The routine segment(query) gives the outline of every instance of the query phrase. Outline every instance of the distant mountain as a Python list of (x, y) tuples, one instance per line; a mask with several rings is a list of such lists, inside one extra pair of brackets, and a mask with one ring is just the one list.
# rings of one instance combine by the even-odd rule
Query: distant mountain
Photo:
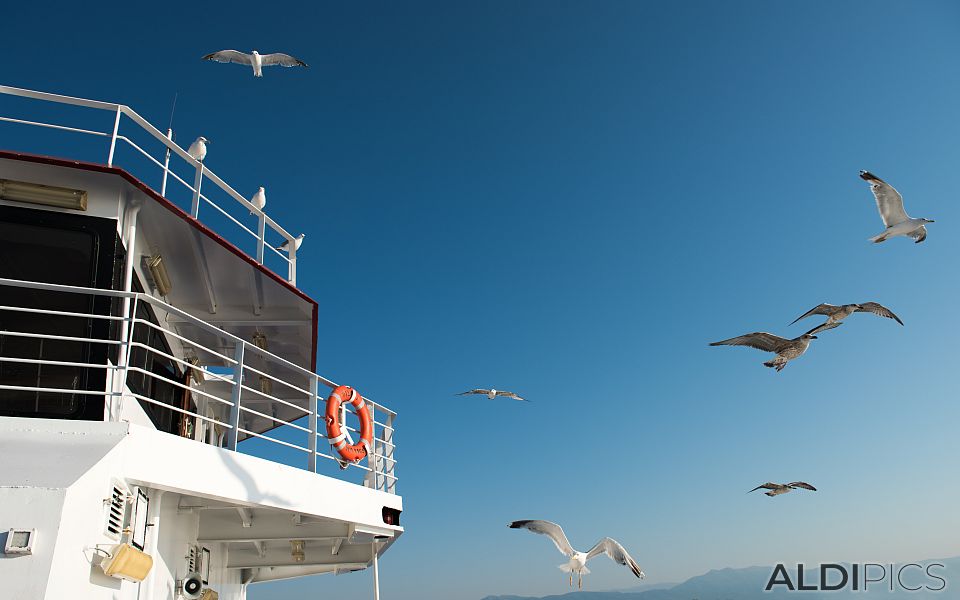
[(612, 591), (624, 593), (633, 593), (659, 589), (669, 589), (674, 587), (679, 584), (676, 582), (665, 582), (661, 583), (643, 583), (639, 585), (625, 588), (621, 588), (607, 591)]
[[(925, 591), (913, 592), (902, 590), (891, 592), (882, 584), (874, 584), (868, 593), (849, 589), (832, 592), (792, 592), (780, 586), (769, 592), (763, 590), (773, 571), (773, 567), (748, 567), (750, 568), (712, 570), (704, 574), (664, 589), (658, 586), (634, 591), (581, 591), (543, 597), (499, 596), (488, 596), (482, 600), (784, 600), (790, 598), (797, 600), (860, 600), (872, 598), (887, 600), (916, 600), (926, 597), (946, 600), (947, 596), (942, 592)], [(916, 562), (924, 564), (935, 562), (943, 564), (945, 568), (936, 568), (935, 573), (946, 580), (948, 592), (960, 584), (960, 556), (948, 559), (933, 559)], [(925, 583), (938, 586), (942, 584), (937, 581), (925, 580), (918, 582), (916, 573), (911, 575), (906, 572), (903, 580), (910, 586)], [(814, 571), (805, 571), (804, 580), (808, 583), (818, 581), (818, 574)], [(796, 578), (795, 567), (790, 573), (791, 578)]]

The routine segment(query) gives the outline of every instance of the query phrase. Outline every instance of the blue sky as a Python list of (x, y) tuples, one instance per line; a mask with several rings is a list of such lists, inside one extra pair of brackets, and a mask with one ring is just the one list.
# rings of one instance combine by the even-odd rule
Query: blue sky
[[(241, 191), (267, 185), (271, 216), (308, 236), (301, 251), (300, 286), (321, 302), (319, 371), (399, 410), (398, 453), (406, 532), (380, 565), (385, 598), (475, 599), (493, 593), (547, 594), (568, 589), (549, 541), (505, 528), (513, 518), (545, 518), (562, 523), (575, 546), (586, 547), (605, 534), (621, 539), (653, 581), (679, 581), (712, 568), (799, 561), (897, 561), (959, 554), (956, 465), (960, 447), (956, 377), (958, 209), (955, 173), (960, 157), (960, 5), (948, 2), (387, 2), (316, 3), (298, 10), (165, 4), (164, 9), (69, 5), (56, 9), (20, 3), (5, 10), (7, 51), (1, 83), (126, 103), (160, 126), (166, 125), (173, 95), (179, 93), (174, 127), (184, 145), (201, 133), (213, 140), (209, 165)], [(878, 301), (898, 312), (906, 326), (860, 314), (814, 342), (809, 353), (778, 374), (760, 365), (768, 356), (750, 349), (707, 347), (708, 342), (756, 330), (797, 336), (815, 323), (786, 324), (815, 304)], [(869, 169), (902, 191), (910, 214), (936, 219), (924, 245), (899, 238), (875, 247), (866, 240), (883, 228), (859, 169)], [(271, 70), (259, 81), (240, 67), (203, 63), (198, 57), (223, 47), (291, 52), (311, 64), (310, 70)], [(260, 586), (250, 592), (254, 600), (280, 598), (290, 591), (361, 597), (371, 589), (369, 572)], [(590, 589), (625, 588), (636, 583), (624, 568), (598, 560), (586, 581)], [(812, 481), (821, 491), (771, 499), (743, 493), (762, 481)], [(530, 405), (451, 395), (477, 385), (513, 389), (534, 400)], [(43, 21), (45, 36), (26, 25)]]

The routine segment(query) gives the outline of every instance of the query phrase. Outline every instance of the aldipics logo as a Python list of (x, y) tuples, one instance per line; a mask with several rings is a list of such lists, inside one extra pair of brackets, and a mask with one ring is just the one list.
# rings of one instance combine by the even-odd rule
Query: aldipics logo
[(932, 591), (943, 591), (948, 583), (941, 575), (945, 565), (941, 563), (931, 562), (922, 564), (916, 563), (908, 563), (903, 565), (870, 563), (844, 565), (833, 563), (822, 563), (816, 568), (807, 568), (802, 564), (797, 564), (794, 573), (782, 563), (776, 565), (765, 587), (765, 591), (779, 590), (800, 591), (838, 591), (842, 590), (863, 591), (884, 588), (890, 591), (903, 590), (914, 592), (923, 590)]

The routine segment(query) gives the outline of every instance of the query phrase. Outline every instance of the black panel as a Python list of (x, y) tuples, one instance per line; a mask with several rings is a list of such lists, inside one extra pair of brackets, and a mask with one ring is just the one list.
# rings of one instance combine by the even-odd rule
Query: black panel
[[(0, 205), (0, 277), (40, 282), (116, 290), (122, 277), (123, 254), (115, 220)], [(103, 418), (104, 397), (81, 393), (85, 390), (103, 391), (106, 386), (106, 369), (73, 366), (45, 365), (0, 361), (0, 384), (52, 388), (77, 391), (60, 393), (0, 389), (0, 415), (99, 420)], [(100, 339), (117, 339), (117, 326), (109, 321), (79, 317), (55, 316), (0, 310), (0, 356), (95, 364), (106, 364), (109, 356), (116, 362), (116, 347), (108, 344), (60, 340), (44, 340), (3, 334), (4, 331), (37, 333)], [(119, 303), (108, 298), (79, 294), (0, 286), (0, 304), (22, 307), (105, 315), (118, 313)]]

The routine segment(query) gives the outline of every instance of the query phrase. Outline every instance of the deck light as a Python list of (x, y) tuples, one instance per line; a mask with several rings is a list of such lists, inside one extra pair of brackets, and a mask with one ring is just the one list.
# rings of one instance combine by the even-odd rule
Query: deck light
[(85, 211), (87, 207), (87, 191), (5, 179), (0, 179), (0, 199), (23, 202), (61, 208)]
[(259, 384), (260, 392), (267, 395), (272, 395), (272, 380), (265, 376), (261, 375), (259, 378)]
[(258, 330), (253, 334), (252, 340), (255, 346), (261, 350), (268, 351), (268, 343), (266, 335)]
[(32, 554), (36, 536), (36, 529), (10, 529), (8, 533), (3, 552), (8, 555), (21, 554)]
[[(258, 329), (257, 329), (252, 337), (253, 344), (261, 350), (268, 351), (268, 341), (266, 335)], [(269, 395), (272, 393), (272, 381), (267, 377), (263, 375), (259, 375), (259, 387), (261, 393)]]
[(153, 279), (156, 290), (161, 296), (165, 297), (169, 295), (172, 290), (172, 283), (170, 279), (161, 255), (158, 254), (147, 259), (147, 265)]
[(203, 368), (200, 364), (200, 358), (194, 356), (189, 358), (185, 361), (191, 365), (190, 370), (191, 376), (194, 382), (198, 384), (203, 384), (205, 381), (205, 377)]
[(109, 557), (104, 559), (100, 565), (105, 574), (109, 576), (135, 582), (143, 581), (151, 569), (154, 561), (151, 556), (135, 548), (129, 544), (118, 544), (111, 549)]
[(294, 561), (298, 563), (301, 563), (305, 561), (305, 554), (304, 550), (305, 540), (291, 540), (291, 555)]

